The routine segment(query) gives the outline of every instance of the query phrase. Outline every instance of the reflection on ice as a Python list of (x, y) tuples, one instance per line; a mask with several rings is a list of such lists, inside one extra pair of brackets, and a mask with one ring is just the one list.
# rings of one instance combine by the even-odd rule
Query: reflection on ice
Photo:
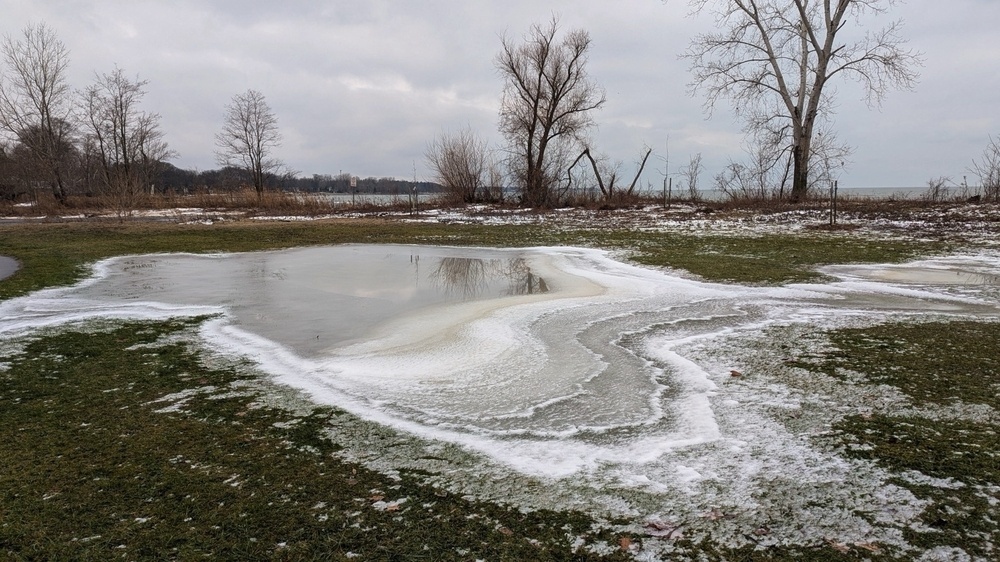
[(548, 292), (548, 287), (544, 279), (533, 273), (525, 258), (502, 259), (489, 259), (462, 257), (443, 257), (438, 260), (438, 265), (431, 277), (448, 293), (459, 293), (465, 298), (475, 298), (487, 292), (494, 281), (498, 279), (505, 279), (508, 283), (507, 295), (522, 295)]
[[(370, 420), (486, 454), (521, 472), (555, 477), (610, 469), (623, 482), (640, 481), (670, 488), (680, 469), (688, 485), (708, 475), (695, 458), (658, 474), (623, 468), (661, 461), (670, 452), (744, 447), (718, 413), (732, 404), (715, 402), (727, 370), (694, 361), (686, 351), (726, 335), (777, 324), (844, 316), (932, 311), (941, 313), (996, 314), (997, 296), (977, 283), (997, 284), (995, 260), (952, 259), (907, 266), (825, 268), (838, 282), (777, 288), (753, 288), (703, 283), (617, 262), (597, 251), (578, 249), (497, 250), (399, 246), (343, 246), (233, 255), (160, 255), (124, 257), (100, 263), (96, 278), (69, 289), (44, 291), (0, 304), (0, 335), (36, 326), (99, 317), (147, 318), (216, 313), (221, 316), (203, 325), (203, 338), (216, 348), (255, 360), (279, 381)], [(956, 283), (964, 290), (934, 289), (933, 282)]]

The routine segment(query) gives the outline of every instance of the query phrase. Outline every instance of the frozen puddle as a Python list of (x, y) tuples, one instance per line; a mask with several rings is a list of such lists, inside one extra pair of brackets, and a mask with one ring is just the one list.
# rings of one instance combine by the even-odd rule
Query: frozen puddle
[[(847, 317), (869, 322), (894, 315), (929, 314), (996, 317), (1000, 263), (995, 256), (957, 257), (898, 266), (841, 266), (824, 268), (832, 282), (767, 288), (711, 284), (622, 263), (597, 250), (557, 248), (507, 250), (355, 245), (231, 255), (160, 255), (121, 257), (96, 264), (94, 278), (71, 288), (48, 290), (0, 303), (0, 337), (40, 327), (95, 318), (149, 319), (219, 313), (202, 327), (201, 335), (213, 349), (252, 359), (279, 382), (368, 420), (425, 439), (428, 457), (440, 458), (440, 446), (489, 457), (500, 470), (551, 483), (546, 500), (519, 496), (529, 492), (512, 487), (493, 493), (509, 500), (558, 507), (594, 508), (646, 518), (698, 518), (721, 504), (754, 513), (772, 508), (811, 521), (811, 530), (798, 529), (806, 542), (808, 533), (857, 533), (857, 540), (894, 540), (875, 531), (858, 513), (890, 521), (911, 518), (920, 508), (905, 491), (886, 484), (878, 471), (811, 447), (808, 437), (789, 430), (774, 413), (797, 410), (813, 402), (832, 412), (838, 398), (825, 389), (814, 396), (773, 383), (735, 383), (730, 371), (748, 365), (726, 343), (759, 336), (764, 327), (803, 324), (832, 327)], [(364, 442), (349, 454), (377, 462), (415, 465), (419, 452), (373, 450)], [(734, 544), (746, 539), (736, 522), (718, 521), (714, 533), (731, 524)], [(501, 479), (470, 469), (470, 478)]]

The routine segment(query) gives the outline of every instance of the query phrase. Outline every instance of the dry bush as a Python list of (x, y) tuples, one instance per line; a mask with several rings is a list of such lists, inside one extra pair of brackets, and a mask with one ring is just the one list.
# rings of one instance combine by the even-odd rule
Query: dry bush
[(247, 186), (242, 189), (215, 193), (201, 192), (188, 196), (173, 198), (175, 206), (192, 207), (216, 210), (249, 211), (266, 214), (281, 214), (315, 216), (332, 212), (333, 207), (330, 201), (312, 195), (278, 191), (265, 191), (258, 193), (254, 188)]
[(1000, 138), (995, 138), (991, 136), (990, 141), (979, 160), (974, 160), (971, 169), (972, 173), (979, 177), (982, 190), (981, 197), (986, 200), (1000, 201)]
[(79, 195), (68, 195), (64, 202), (60, 202), (50, 191), (39, 191), (33, 195), (24, 195), (14, 200), (4, 200), (0, 206), (0, 214), (13, 217), (51, 217), (73, 215), (85, 215), (90, 216), (99, 214), (104, 204), (98, 198)]
[(476, 135), (469, 127), (457, 133), (450, 135), (445, 133), (430, 143), (425, 153), (426, 160), (435, 174), (435, 181), (444, 187), (446, 198), (452, 203), (473, 203), (483, 201), (495, 201), (497, 192), (495, 180), (499, 168), (495, 156), (485, 140)]
[(787, 211), (795, 209), (807, 209), (814, 205), (818, 205), (818, 201), (812, 199), (793, 203), (787, 198), (776, 196), (763, 197), (756, 194), (731, 194), (721, 201), (714, 203), (712, 207), (718, 210), (728, 211), (733, 210), (747, 210), (765, 213), (774, 213)]

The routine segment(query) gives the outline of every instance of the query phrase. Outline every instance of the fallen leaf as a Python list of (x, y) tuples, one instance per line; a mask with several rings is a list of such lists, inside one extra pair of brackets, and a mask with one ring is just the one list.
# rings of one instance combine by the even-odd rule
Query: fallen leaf
[(670, 538), (680, 538), (683, 536), (679, 529), (684, 525), (670, 522), (654, 521), (649, 521), (645, 526), (651, 536)]
[(759, 536), (765, 536), (770, 534), (770, 530), (769, 528), (765, 526), (761, 526), (754, 530), (752, 534)]
[(731, 370), (730, 375), (733, 377), (741, 377), (743, 374), (739, 371), (735, 370)]
[(625, 536), (620, 538), (619, 543), (621, 550), (627, 550), (631, 547), (632, 542), (630, 537)]
[(854, 545), (859, 548), (866, 550), (873, 553), (878, 553), (882, 551), (879, 546), (873, 543), (857, 542)]
[(846, 553), (850, 552), (850, 547), (844, 543), (837, 542), (832, 539), (826, 539), (828, 543), (834, 549), (842, 553)]
[(725, 515), (719, 508), (714, 508), (702, 516), (712, 521), (716, 521), (721, 519), (725, 517)]
[(387, 512), (396, 512), (400, 510), (401, 509), (399, 505), (394, 503), (389, 503), (391, 504), (386, 505), (385, 510)]
[(499, 532), (507, 536), (511, 536), (514, 534), (513, 531), (506, 527), (499, 527)]
[(369, 501), (376, 502), (384, 500), (385, 496), (381, 495), (372, 495), (374, 496), (369, 497)]

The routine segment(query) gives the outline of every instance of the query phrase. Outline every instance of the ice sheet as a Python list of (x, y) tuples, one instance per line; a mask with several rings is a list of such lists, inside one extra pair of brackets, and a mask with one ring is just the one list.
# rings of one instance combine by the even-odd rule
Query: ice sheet
[[(150, 318), (218, 314), (201, 329), (206, 343), (229, 354), (253, 359), (277, 381), (308, 393), (314, 400), (343, 408), (365, 419), (482, 454), (518, 472), (547, 479), (586, 475), (595, 481), (687, 493), (709, 481), (771, 477), (793, 465), (764, 459), (754, 439), (765, 434), (777, 457), (813, 458), (812, 471), (843, 471), (839, 460), (810, 452), (753, 409), (742, 410), (741, 397), (720, 392), (719, 384), (730, 376), (727, 367), (695, 360), (687, 351), (739, 333), (752, 333), (776, 324), (802, 322), (823, 323), (834, 317), (925, 313), (997, 315), (994, 279), (999, 274), (996, 256), (964, 256), (901, 266), (826, 267), (836, 281), (783, 287), (747, 287), (707, 283), (623, 263), (600, 251), (574, 248), (494, 249), (355, 245), (231, 255), (156, 255), (115, 258), (96, 264), (94, 277), (74, 287), (48, 290), (0, 303), (0, 337), (55, 324), (98, 318)], [(965, 271), (954, 284), (953, 270)]]
[[(307, 392), (316, 399), (402, 430), (478, 450), (525, 473), (561, 477), (627, 458), (632, 463), (656, 459), (670, 451), (721, 439), (711, 401), (716, 385), (704, 368), (674, 351), (679, 346), (740, 330), (832, 314), (904, 311), (974, 312), (995, 310), (995, 303), (983, 297), (927, 289), (936, 281), (953, 281), (957, 269), (963, 286), (995, 280), (995, 261), (962, 259), (904, 266), (826, 268), (839, 282), (780, 288), (755, 288), (704, 283), (618, 262), (599, 251), (573, 248), (513, 250), (357, 245), (231, 255), (161, 255), (124, 257), (100, 262), (92, 279), (68, 289), (48, 290), (0, 304), (0, 334), (90, 318), (155, 318), (216, 313), (221, 317), (204, 325), (203, 336), (212, 346), (252, 358), (281, 382)], [(914, 285), (915, 272), (934, 272)]]

